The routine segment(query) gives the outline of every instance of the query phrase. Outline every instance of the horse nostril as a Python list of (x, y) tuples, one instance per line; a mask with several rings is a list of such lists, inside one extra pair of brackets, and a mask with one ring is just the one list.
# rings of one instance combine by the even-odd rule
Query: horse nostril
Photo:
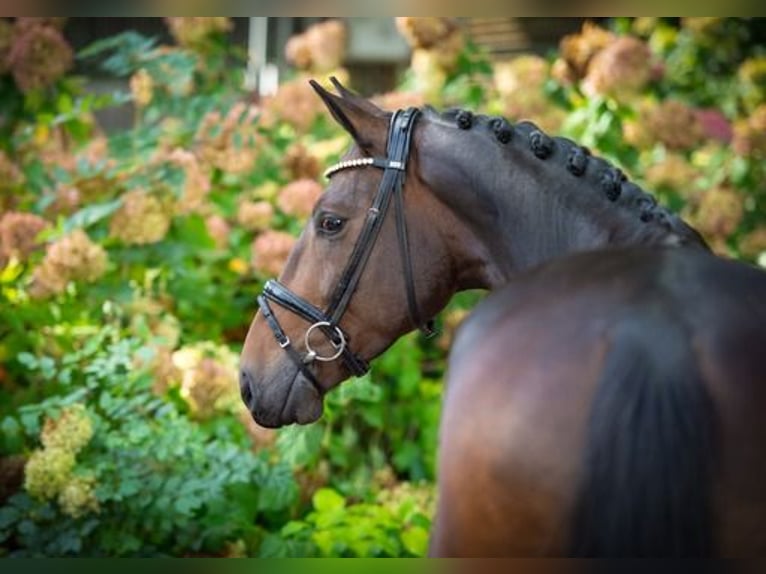
[(252, 387), (252, 380), (250, 376), (244, 369), (240, 371), (240, 385), (241, 397), (243, 401), (250, 411), (252, 409), (253, 394)]

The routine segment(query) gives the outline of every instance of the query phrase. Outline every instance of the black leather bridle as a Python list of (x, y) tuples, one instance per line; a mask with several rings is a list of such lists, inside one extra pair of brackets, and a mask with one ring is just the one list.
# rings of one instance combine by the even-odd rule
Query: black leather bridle
[[(392, 198), (395, 203), (397, 235), (405, 282), (409, 314), (413, 324), (428, 335), (433, 334), (431, 321), (423, 321), (416, 298), (403, 201), (403, 187), (413, 130), (420, 112), (416, 107), (398, 111), (392, 116), (387, 143), (386, 158), (363, 158), (341, 162), (324, 172), (327, 177), (341, 170), (370, 166), (385, 170), (373, 203), (368, 210), (365, 222), (346, 266), (334, 291), (327, 309), (323, 311), (296, 294), (276, 279), (268, 280), (257, 300), (261, 311), (280, 346), (321, 394), (323, 390), (309, 367), (315, 361), (327, 362), (340, 359), (353, 375), (361, 376), (369, 370), (368, 363), (350, 350), (347, 337), (339, 324), (355, 291), (380, 231)], [(304, 336), (306, 355), (301, 355), (282, 328), (271, 308), (269, 301), (277, 304), (303, 318), (311, 324)], [(310, 337), (315, 330), (320, 330), (335, 348), (334, 355), (320, 356), (311, 347)]]

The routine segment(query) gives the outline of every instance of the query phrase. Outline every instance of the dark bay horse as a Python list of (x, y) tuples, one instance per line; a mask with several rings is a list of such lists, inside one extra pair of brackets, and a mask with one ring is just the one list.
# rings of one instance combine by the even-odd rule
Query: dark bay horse
[(766, 272), (712, 255), (696, 231), (663, 208), (613, 166), (570, 141), (547, 136), (529, 122), (516, 124), (459, 110), (439, 114), (430, 109), (386, 113), (337, 84), (338, 96), (314, 84), (317, 93), (356, 143), (342, 162), (328, 170), (330, 182), (278, 280), (266, 285), (241, 355), (241, 395), (258, 423), (269, 427), (312, 422), (321, 416), (324, 394), (351, 375), (364, 373), (368, 362), (413, 328), (428, 329), (428, 322), (458, 290), (481, 287), (492, 291), (461, 328), (451, 352), (440, 437), (439, 502), (430, 548), (434, 556), (766, 556)]

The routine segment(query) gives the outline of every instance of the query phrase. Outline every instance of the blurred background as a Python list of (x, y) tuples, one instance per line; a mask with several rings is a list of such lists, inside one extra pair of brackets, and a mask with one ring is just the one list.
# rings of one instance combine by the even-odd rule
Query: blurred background
[(569, 137), (621, 166), (629, 176), (698, 228), (716, 252), (766, 267), (766, 24), (763, 19), (701, 18), (666, 19), (490, 18), (32, 18), (0, 19), (0, 556), (422, 556), (434, 511), (436, 443), (445, 359), (455, 329), (482, 294), (461, 293), (439, 317), (440, 337), (406, 336), (374, 363), (370, 375), (343, 384), (328, 396), (324, 419), (313, 425), (272, 431), (255, 426), (238, 397), (237, 360), (263, 280), (278, 273), (324, 185), (319, 174), (346, 151), (350, 140), (329, 118), (306, 80), (334, 77), (388, 109), (427, 104), (532, 120), (550, 133)]

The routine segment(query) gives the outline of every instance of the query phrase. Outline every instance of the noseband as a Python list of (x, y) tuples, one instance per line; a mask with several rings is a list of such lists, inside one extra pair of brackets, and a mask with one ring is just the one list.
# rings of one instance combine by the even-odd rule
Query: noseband
[[(325, 173), (326, 178), (342, 170), (371, 166), (385, 170), (373, 203), (368, 210), (365, 222), (326, 311), (322, 311), (274, 279), (267, 281), (261, 294), (257, 299), (261, 312), (280, 346), (321, 394), (322, 389), (309, 366), (316, 361), (327, 362), (340, 359), (353, 375), (361, 376), (369, 370), (368, 363), (349, 349), (349, 339), (339, 325), (363, 272), (384, 221), (392, 196), (395, 202), (397, 235), (405, 282), (409, 314), (413, 324), (429, 335), (433, 334), (431, 321), (424, 322), (417, 304), (402, 196), (406, 167), (414, 125), (421, 112), (415, 108), (397, 111), (392, 117), (388, 137), (386, 158), (364, 158), (341, 162), (329, 168)], [(304, 336), (305, 355), (301, 355), (280, 325), (270, 306), (270, 300), (306, 320), (311, 324)], [(311, 346), (311, 336), (316, 331), (322, 332), (336, 350), (330, 355), (321, 357)]]

